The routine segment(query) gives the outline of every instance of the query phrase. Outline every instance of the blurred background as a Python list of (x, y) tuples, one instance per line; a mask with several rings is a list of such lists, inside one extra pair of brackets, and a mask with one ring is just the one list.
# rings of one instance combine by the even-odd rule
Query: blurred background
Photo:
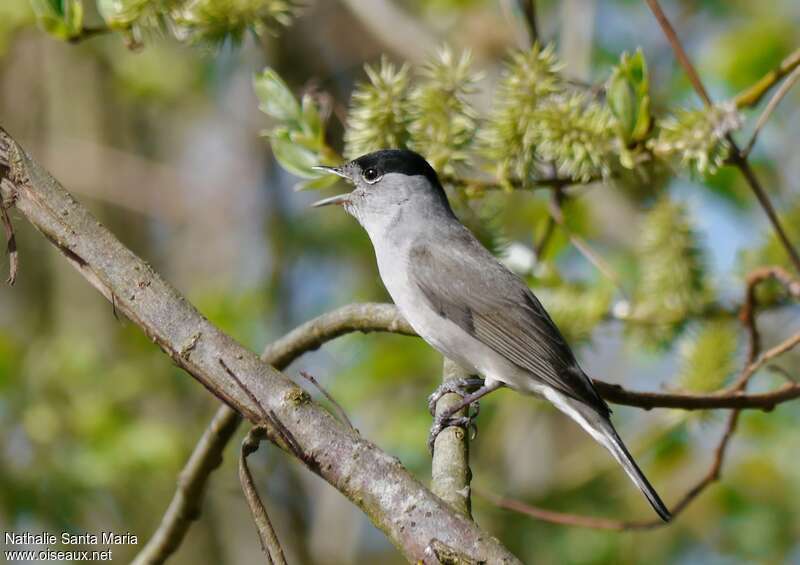
[[(364, 63), (376, 64), (384, 53), (397, 62), (423, 63), (442, 44), (473, 51), (474, 67), (485, 74), (473, 98), (480, 113), (488, 112), (507, 52), (521, 43), (520, 18), (509, 3), (486, 0), (310, 0), (290, 28), (257, 37), (246, 34), (241, 44), (187, 45), (153, 32), (133, 51), (118, 34), (100, 35), (73, 45), (43, 33), (27, 0), (0, 2), (0, 123), (121, 239), (188, 297), (210, 320), (255, 351), (303, 321), (353, 301), (387, 301), (365, 233), (339, 210), (309, 210), (320, 191), (294, 191), (299, 180), (279, 167), (260, 131), (269, 126), (252, 88), (253, 73), (271, 65), (296, 93), (323, 93), (332, 109), (328, 143), (341, 151), (342, 123), (355, 83), (365, 80)], [(155, 529), (175, 487), (176, 477), (218, 402), (179, 370), (131, 322), (116, 319), (110, 304), (73, 271), (54, 248), (12, 211), (18, 233), (20, 272), (15, 288), (0, 288), (0, 531), (130, 531), (144, 544)], [(800, 408), (787, 402), (770, 413), (744, 412), (719, 483), (710, 488), (671, 526), (648, 532), (609, 532), (547, 524), (497, 508), (477, 494), (473, 499), (476, 520), (527, 563), (800, 563)], [(655, 201), (666, 196), (687, 212), (713, 302), (732, 309), (742, 301), (745, 273), (756, 264), (787, 264), (761, 209), (735, 170), (725, 168), (710, 176), (679, 171), (642, 181), (604, 183), (581, 189), (566, 210), (569, 225), (600, 253), (630, 290), (640, 288), (640, 265), (635, 259)], [(556, 510), (621, 519), (651, 518), (651, 510), (606, 452), (547, 403), (501, 390), (483, 403), (471, 455), (475, 488)], [(712, 389), (725, 383), (743, 360), (745, 338), (730, 315), (710, 332), (699, 318), (678, 324), (653, 342), (646, 326), (618, 321), (631, 297), (611, 288), (599, 304), (559, 293), (557, 285), (539, 295), (576, 342), (581, 363), (591, 375), (636, 389)], [(338, 399), (363, 435), (402, 461), (423, 482), (430, 476), (426, 398), (441, 379), (441, 357), (415, 337), (358, 334), (339, 339), (293, 364), (287, 374), (309, 371)], [(622, 52), (641, 48), (648, 62), (653, 108), (699, 107), (698, 101), (645, 3), (631, 0), (537, 1), (539, 37), (554, 44), (570, 78), (602, 84)], [(402, 558), (362, 514), (327, 484), (266, 443), (250, 460), (257, 482), (291, 563), (402, 563)], [(800, 44), (800, 5), (794, 0), (678, 2), (663, 2), (715, 100), (729, 99), (771, 69)], [(614, 408), (616, 427), (669, 505), (706, 472), (726, 414)], [(596, 289), (604, 279), (557, 228), (547, 252), (537, 262), (534, 247), (547, 223), (548, 191), (497, 191), (468, 205), (502, 243), (501, 253), (533, 282), (559, 280)], [(204, 509), (172, 563), (251, 563), (262, 557), (234, 465), (241, 431), (211, 481)], [(800, 161), (797, 157), (800, 88), (787, 96), (765, 128), (752, 160), (795, 243), (800, 241)], [(778, 303), (759, 318), (767, 346), (800, 329), (799, 307)], [(691, 381), (701, 337), (705, 346), (724, 350), (726, 357), (711, 363), (719, 382)], [(785, 378), (767, 370), (755, 379), (753, 390), (769, 390)], [(130, 560), (137, 546), (115, 547), (115, 560)], [(797, 377), (798, 354), (780, 360)], [(748, 111), (743, 130), (750, 132), (759, 113)]]

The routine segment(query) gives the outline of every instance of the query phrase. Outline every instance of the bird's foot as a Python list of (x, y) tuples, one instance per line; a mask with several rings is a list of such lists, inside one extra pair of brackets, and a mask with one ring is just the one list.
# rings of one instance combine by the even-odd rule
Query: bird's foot
[(463, 406), (455, 406), (451, 409), (447, 409), (435, 417), (428, 436), (428, 448), (431, 455), (433, 454), (435, 441), (439, 434), (447, 427), (459, 427), (469, 432), (472, 440), (477, 434), (477, 428), (474, 422), (479, 412), (479, 402), (475, 401), (468, 406), (467, 410), (468, 414), (463, 416), (454, 416), (455, 413), (464, 408)]
[(436, 405), (445, 394), (452, 393), (457, 394), (463, 398), (469, 394), (473, 389), (480, 388), (484, 381), (476, 377), (470, 377), (466, 378), (452, 379), (443, 382), (428, 398), (428, 407), (431, 415), (435, 417)]

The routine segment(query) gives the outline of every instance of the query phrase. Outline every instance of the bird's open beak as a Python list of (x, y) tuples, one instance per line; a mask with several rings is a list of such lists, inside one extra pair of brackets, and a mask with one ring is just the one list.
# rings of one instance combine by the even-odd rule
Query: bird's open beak
[(350, 193), (346, 193), (323, 199), (316, 202), (311, 205), (313, 207), (320, 207), (330, 205), (343, 205), (349, 202)]
[[(343, 205), (349, 202), (349, 194), (342, 194), (323, 199), (316, 202), (311, 205), (313, 207), (320, 207), (330, 205)], [(350, 177), (341, 167), (316, 166), (312, 169), (323, 171), (337, 175), (350, 181)]]
[(348, 174), (346, 173), (342, 167), (337, 167), (323, 166), (319, 165), (321, 166), (316, 166), (310, 167), (314, 170), (318, 170), (333, 174), (349, 180), (350, 178)]

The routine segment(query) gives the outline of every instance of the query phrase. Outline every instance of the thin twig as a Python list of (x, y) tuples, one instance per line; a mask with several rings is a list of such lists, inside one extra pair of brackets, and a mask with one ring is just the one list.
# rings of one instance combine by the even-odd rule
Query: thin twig
[[(741, 171), (754, 194), (767, 215), (778, 237), (797, 271), (800, 272), (800, 255), (788, 238), (769, 198), (751, 168), (746, 156), (741, 152), (732, 135), (728, 133), (725, 137), (731, 149), (731, 155), (728, 161)], [(658, 0), (646, 0), (669, 42), (679, 62), (688, 76), (695, 90), (706, 106), (712, 106), (713, 103), (696, 70), (687, 55), (674, 29), (659, 4)]]
[(742, 153), (743, 158), (747, 158), (750, 154), (756, 142), (760, 132), (780, 102), (797, 82), (800, 80), (800, 66), (798, 66), (781, 85), (770, 100), (764, 110), (759, 117), (752, 135), (748, 143)]
[[(0, 198), (0, 216), (4, 229), (6, 241), (6, 248), (9, 259), (9, 274), (6, 281), (9, 286), (13, 286), (16, 280), (18, 271), (18, 251), (16, 243), (16, 238), (12, 222), (8, 214), (7, 207), (5, 203)], [(2, 182), (1, 177), (0, 182)]]
[(99, 35), (103, 35), (111, 32), (111, 28), (104, 26), (99, 26), (97, 27), (83, 27), (79, 32), (79, 33), (68, 38), (67, 41), (74, 44), (80, 43), (87, 40), (95, 37)]
[[(640, 521), (627, 521), (559, 512), (540, 508), (520, 501), (499, 496), (480, 489), (475, 489), (478, 494), (495, 505), (542, 521), (570, 526), (617, 531), (657, 529), (671, 524), (659, 519)], [(706, 488), (719, 479), (726, 452), (738, 421), (739, 411), (734, 411), (730, 415), (722, 436), (715, 450), (711, 465), (701, 479), (690, 489), (683, 496), (671, 509), (673, 520), (689, 506)]]
[[(193, 520), (198, 517), (205, 487), (213, 470), (219, 466), (224, 449), (241, 421), (241, 416), (226, 405), (222, 405), (218, 409), (181, 473), (176, 491), (159, 527), (134, 561), (135, 565), (159, 565), (177, 550)], [(261, 356), (265, 362), (281, 371), (302, 354), (316, 349), (326, 342), (348, 333), (358, 331), (365, 333), (377, 331), (388, 331), (400, 334), (413, 335), (413, 330), (402, 317), (394, 305), (367, 303), (346, 305), (303, 324), (265, 347)], [(188, 353), (188, 347), (180, 355)], [(196, 347), (196, 339), (191, 345)]]
[(625, 299), (627, 299), (627, 293), (622, 285), (620, 277), (600, 255), (594, 251), (585, 239), (571, 231), (566, 224), (563, 212), (563, 202), (566, 198), (558, 189), (556, 192), (557, 196), (551, 200), (549, 207), (551, 216), (559, 226), (563, 229), (571, 244), (617, 288)]
[(286, 559), (282, 548), (263, 503), (254, 484), (252, 475), (247, 464), (247, 457), (258, 449), (259, 443), (266, 437), (263, 428), (254, 427), (247, 435), (243, 441), (239, 461), (239, 475), (242, 488), (258, 532), (261, 546), (269, 565), (287, 565)]
[(773, 279), (779, 282), (793, 299), (800, 300), (800, 281), (794, 278), (785, 270), (777, 265), (769, 267), (762, 267), (752, 272), (747, 276), (745, 298), (739, 312), (739, 318), (748, 333), (748, 340), (749, 346), (747, 359), (749, 363), (754, 363), (761, 347), (760, 335), (755, 320), (756, 298), (756, 289), (763, 282), (769, 279)]
[(314, 386), (330, 401), (337, 413), (341, 422), (344, 423), (354, 430), (355, 429), (351, 421), (342, 407), (335, 399), (317, 380), (313, 375), (305, 371), (300, 371), (299, 374)]
[(443, 182), (480, 190), (500, 190), (508, 186), (518, 190), (554, 189), (559, 188), (561, 189), (573, 186), (582, 185), (590, 185), (605, 180), (602, 176), (594, 176), (585, 180), (581, 180), (567, 177), (551, 176), (538, 178), (527, 181), (516, 178), (510, 178), (501, 180), (486, 178), (451, 176), (443, 175), (441, 179)]
[(686, 73), (695, 90), (701, 98), (706, 106), (711, 106), (713, 103), (698, 74), (687, 55), (679, 39), (675, 30), (659, 4), (658, 0), (646, 0), (647, 3), (657, 20), (669, 42), (680, 64)]
[(732, 136), (729, 133), (726, 137), (731, 147), (731, 161), (742, 173), (768, 217), (782, 245), (786, 251), (795, 269), (800, 273), (800, 255), (789, 239), (767, 195), (760, 182), (753, 171), (747, 159), (741, 155), (740, 151)]
[(556, 223), (552, 215), (548, 215), (546, 222), (545, 229), (541, 237), (534, 245), (534, 251), (537, 262), (541, 262), (546, 251), (555, 233)]
[(188, 461), (180, 473), (176, 490), (159, 526), (151, 537), (132, 562), (132, 565), (157, 565), (163, 563), (178, 549), (191, 523), (199, 517), (205, 492), (208, 477), (222, 462), (222, 454), (225, 447), (235, 433), (241, 419), (238, 414), (223, 404), (218, 410), (195, 447)]
[(769, 72), (753, 85), (749, 87), (734, 98), (735, 103), (737, 108), (752, 107), (757, 105), (772, 87), (795, 69), (800, 66), (800, 47), (785, 58), (783, 60), (777, 68)]
[(512, 24), (517, 31), (518, 39), (518, 43), (521, 49), (528, 49), (539, 40), (539, 36), (537, 24), (535, 0), (502, 0), (501, 6), (506, 17)]
[(789, 383), (793, 384), (797, 382), (798, 379), (787, 370), (781, 366), (772, 364), (766, 367), (768, 370), (778, 374)]
[(226, 373), (235, 381), (237, 385), (248, 397), (254, 404), (265, 422), (270, 418), (264, 406), (255, 395), (230, 368), (221, 356), (218, 361)]

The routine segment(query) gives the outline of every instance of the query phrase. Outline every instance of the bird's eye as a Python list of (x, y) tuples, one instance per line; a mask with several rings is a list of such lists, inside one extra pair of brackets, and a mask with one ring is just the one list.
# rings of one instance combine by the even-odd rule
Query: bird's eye
[(373, 168), (369, 168), (363, 171), (362, 175), (365, 181), (371, 184), (375, 183), (380, 179), (382, 175), (378, 171), (377, 169)]

